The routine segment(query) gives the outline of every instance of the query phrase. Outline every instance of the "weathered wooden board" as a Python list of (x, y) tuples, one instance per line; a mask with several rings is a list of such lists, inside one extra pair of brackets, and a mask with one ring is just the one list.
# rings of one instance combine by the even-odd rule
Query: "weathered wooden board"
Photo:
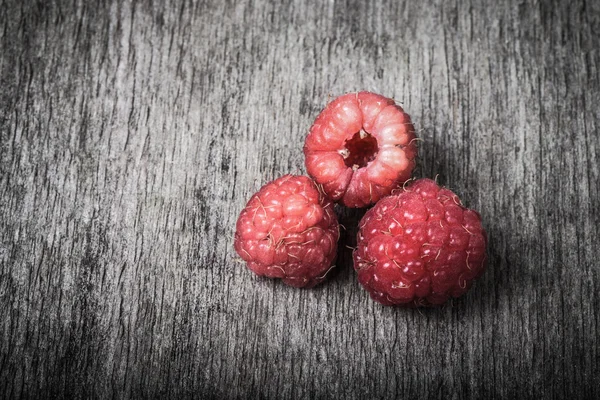
[[(0, 397), (308, 398), (600, 398), (599, 246), (600, 3), (592, 1), (296, 1), (2, 0), (0, 12)], [(328, 282), (313, 290), (299, 290), (253, 276), (239, 261), (231, 245), (236, 217), (250, 195), (265, 182), (284, 173), (303, 173), (302, 140), (315, 117), (331, 96), (365, 88), (398, 99), (413, 118), (422, 141), (417, 176), (434, 177), (460, 194), (466, 204), (481, 211), (490, 238), (488, 271), (466, 297), (440, 309), (412, 310), (382, 307), (371, 301), (356, 280), (350, 257), (360, 211), (340, 210), (344, 230), (337, 270)]]

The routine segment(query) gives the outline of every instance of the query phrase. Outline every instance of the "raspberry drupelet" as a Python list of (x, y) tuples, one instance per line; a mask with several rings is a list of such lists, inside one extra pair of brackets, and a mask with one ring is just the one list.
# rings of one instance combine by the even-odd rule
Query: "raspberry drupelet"
[(297, 287), (311, 287), (321, 282), (334, 264), (339, 236), (339, 225), (331, 202), (310, 178), (303, 176), (285, 175), (265, 185), (250, 199), (238, 218), (234, 242), (235, 250), (247, 264), (248, 268), (258, 275), (274, 278), (281, 278), (285, 284)]
[(367, 289), (373, 299), (385, 305), (403, 304), (421, 306), (442, 304), (451, 297), (459, 297), (468, 291), (474, 280), (481, 275), (485, 268), (487, 238), (478, 213), (462, 206), (458, 196), (448, 189), (439, 187), (432, 179), (419, 179), (404, 189), (381, 200), (365, 214), (360, 222), (356, 248), (353, 254), (355, 269), (358, 273), (359, 282)]
[(322, 185), (324, 193), (334, 200), (348, 207), (363, 207), (373, 204), (409, 179), (414, 168), (417, 151), (414, 129), (410, 118), (394, 100), (369, 92), (359, 92), (344, 95), (335, 99), (320, 113), (311, 128), (304, 145), (305, 163), (308, 173), (318, 184)]

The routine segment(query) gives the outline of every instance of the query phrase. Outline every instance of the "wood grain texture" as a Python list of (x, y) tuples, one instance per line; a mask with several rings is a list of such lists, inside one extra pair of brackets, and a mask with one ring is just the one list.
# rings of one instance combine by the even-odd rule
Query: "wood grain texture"
[[(592, 1), (358, 1), (298, 2), (174, 0), (170, 1), (0, 0), (0, 397), (5, 398), (371, 398), (600, 398), (599, 264), (597, 260), (600, 221), (599, 164), (600, 140), (600, 3)], [(440, 309), (411, 310), (378, 306), (358, 284), (351, 263), (351, 249), (361, 211), (339, 210), (344, 225), (338, 267), (329, 281), (312, 290), (299, 290), (252, 276), (233, 251), (232, 240), (236, 217), (254, 190), (282, 173), (303, 173), (302, 141), (311, 123), (331, 96), (365, 88), (402, 101), (422, 139), (417, 176), (434, 177), (460, 194), (465, 203), (481, 212), (490, 238), (488, 270), (466, 297)]]

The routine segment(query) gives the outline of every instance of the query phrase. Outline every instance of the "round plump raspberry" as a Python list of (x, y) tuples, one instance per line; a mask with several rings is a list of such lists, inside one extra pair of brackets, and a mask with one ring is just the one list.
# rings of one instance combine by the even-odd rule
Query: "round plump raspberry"
[(308, 173), (321, 185), (326, 195), (348, 207), (364, 207), (374, 203), (408, 180), (414, 168), (417, 152), (414, 129), (409, 116), (391, 99), (369, 92), (345, 94), (331, 102), (319, 115), (311, 128), (304, 145), (305, 163)]
[(247, 264), (248, 268), (259, 275), (274, 278), (281, 278), (286, 284), (297, 287), (311, 287), (324, 280), (327, 273), (334, 264), (339, 236), (339, 225), (330, 200), (319, 191), (317, 186), (310, 178), (303, 176), (286, 175), (267, 184), (252, 196), (238, 218), (234, 242), (235, 250)]
[(373, 299), (385, 305), (408, 304), (421, 306), (442, 304), (451, 297), (459, 297), (468, 291), (474, 281), (485, 269), (487, 237), (481, 223), (480, 215), (475, 211), (463, 207), (458, 196), (448, 189), (441, 188), (431, 179), (419, 179), (397, 194), (393, 194), (381, 200), (365, 214), (360, 223), (357, 238), (357, 247), (353, 253), (354, 265), (359, 281), (369, 292)]

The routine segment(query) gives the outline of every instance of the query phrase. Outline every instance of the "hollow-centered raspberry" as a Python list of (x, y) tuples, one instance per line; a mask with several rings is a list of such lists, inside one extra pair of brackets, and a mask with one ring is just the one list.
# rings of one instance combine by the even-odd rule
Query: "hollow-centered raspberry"
[(308, 172), (323, 189), (326, 195), (335, 201), (349, 207), (363, 207), (373, 204), (409, 179), (414, 168), (417, 151), (414, 129), (409, 115), (391, 99), (369, 92), (358, 92), (340, 96), (327, 105), (314, 122), (304, 143), (305, 164)]
[(286, 175), (265, 185), (250, 199), (238, 218), (234, 242), (235, 250), (246, 263), (249, 269), (259, 275), (274, 278), (281, 278), (286, 284), (297, 287), (311, 287), (321, 282), (334, 264), (339, 236), (339, 225), (331, 202), (310, 178), (303, 176)]
[(476, 211), (463, 207), (457, 195), (448, 189), (442, 188), (430, 179), (420, 179), (394, 194), (384, 198), (365, 214), (360, 223), (357, 238), (357, 247), (353, 253), (354, 265), (359, 281), (368, 291), (373, 299), (385, 305), (407, 304), (421, 306), (442, 304), (451, 297), (459, 297), (468, 291), (474, 280), (482, 274), (485, 268), (487, 237), (481, 223), (481, 217)]

